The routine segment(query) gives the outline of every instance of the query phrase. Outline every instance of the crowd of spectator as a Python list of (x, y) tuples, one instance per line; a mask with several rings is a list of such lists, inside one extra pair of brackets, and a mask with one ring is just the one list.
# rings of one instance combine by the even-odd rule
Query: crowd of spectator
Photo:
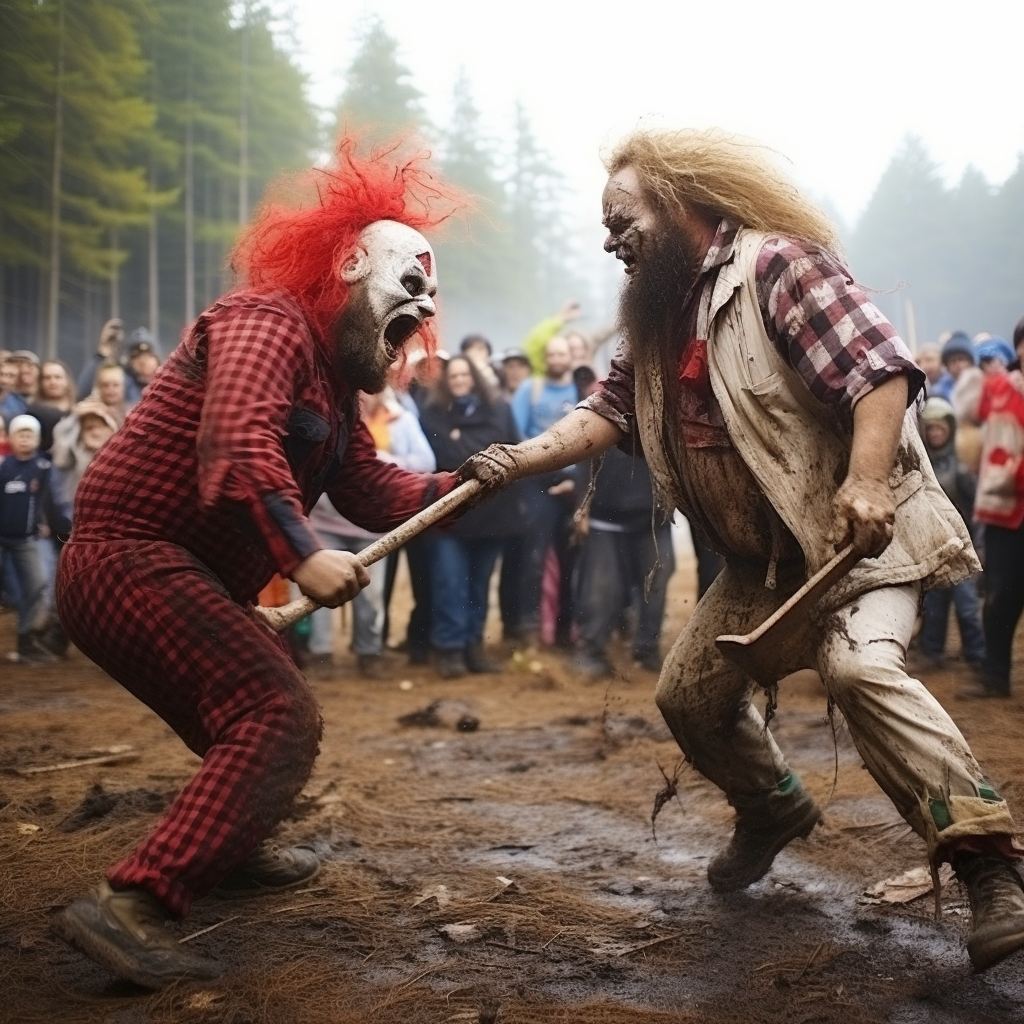
[(918, 658), (923, 668), (939, 666), (947, 657), (947, 635), (950, 606), (954, 607), (960, 638), (960, 656), (975, 670), (972, 682), (957, 692), (964, 699), (1008, 696), (1011, 691), (1011, 656), (1014, 635), (1024, 608), (1024, 375), (1020, 364), (1024, 351), (1024, 317), (1015, 327), (1012, 342), (985, 332), (972, 338), (962, 331), (948, 332), (937, 344), (920, 347), (916, 357), (927, 378), (927, 397), (921, 409), (921, 431), (937, 479), (969, 527), (984, 567), (982, 575), (947, 590), (932, 590), (925, 596), (918, 642)]
[[(351, 604), (351, 647), (363, 676), (379, 678), (389, 641), (414, 664), (432, 664), (443, 678), (498, 670), (496, 638), (486, 634), (494, 573), (504, 649), (550, 644), (565, 651), (578, 672), (596, 678), (613, 674), (608, 640), (621, 631), (637, 664), (656, 672), (661, 664), (660, 637), (673, 552), (668, 516), (657, 508), (646, 463), (614, 448), (602, 460), (522, 482), (448, 527), (428, 530), (370, 569), (371, 583)], [(958, 693), (966, 699), (1010, 694), (1012, 641), (1024, 607), (1024, 317), (1011, 340), (954, 331), (916, 352), (927, 379), (927, 395), (919, 410), (922, 437), (938, 481), (970, 528), (985, 568), (983, 576), (925, 595), (915, 657), (923, 670), (959, 655), (974, 671), (973, 682)], [(120, 427), (161, 364), (153, 338), (141, 327), (127, 338), (120, 320), (105, 323), (96, 350), (76, 378), (65, 364), (25, 350), (0, 352), (0, 604), (16, 612), (17, 651), (8, 656), (27, 664), (47, 664), (65, 655), (67, 644), (53, 610), (53, 579), (61, 545), (70, 532), (75, 490), (94, 455)], [(589, 336), (571, 328), (580, 308), (573, 302), (529, 332), (521, 347), (498, 354), (482, 333), (463, 338), (458, 354), (413, 355), (411, 369), (380, 395), (361, 397), (362, 415), (382, 458), (415, 471), (451, 470), (493, 442), (513, 443), (538, 434), (584, 399), (596, 382), (595, 353), (612, 332)], [(313, 670), (333, 674), (339, 613), (324, 609), (313, 616), (296, 652)], [(324, 546), (358, 553), (376, 537), (342, 518), (324, 497), (310, 514)], [(399, 561), (406, 558), (413, 609), (403, 627), (389, 613)], [(707, 588), (722, 564), (697, 536), (698, 595)], [(951, 652), (947, 631), (951, 608), (955, 613), (961, 650)]]
[[(561, 648), (577, 671), (594, 678), (613, 673), (608, 641), (618, 630), (628, 640), (634, 661), (653, 672), (661, 667), (660, 641), (667, 581), (674, 564), (668, 517), (655, 510), (652, 484), (642, 461), (614, 451), (600, 470), (589, 462), (551, 476), (521, 482), (447, 527), (427, 530), (370, 571), (374, 581), (352, 605), (350, 643), (363, 676), (381, 675), (381, 655), (390, 647), (416, 665), (432, 665), (442, 678), (499, 671), (499, 654), (543, 644)], [(377, 443), (378, 455), (412, 469), (455, 470), (470, 456), (494, 443), (514, 443), (543, 431), (589, 393), (597, 379), (592, 359), (611, 331), (592, 336), (567, 329), (580, 311), (572, 302), (529, 332), (522, 348), (496, 353), (484, 334), (463, 337), (457, 353), (413, 354), (405, 383), (395, 376), (385, 394), (364, 401), (363, 417)], [(322, 612), (314, 616), (304, 661), (321, 676), (333, 674), (339, 613)], [(312, 516), (324, 543), (357, 551), (372, 539), (328, 522), (337, 516), (323, 500)], [(404, 630), (392, 621), (391, 596), (401, 558), (406, 558), (413, 605)], [(486, 628), (490, 611), (500, 612), (502, 647)]]
[(74, 492), (94, 455), (124, 423), (125, 417), (160, 364), (152, 338), (143, 330), (134, 333), (126, 346), (122, 321), (113, 318), (103, 326), (94, 357), (87, 361), (76, 381), (69, 367), (59, 360), (42, 360), (31, 350), (0, 351), (0, 605), (17, 611), (17, 649), (10, 656), (24, 664), (48, 664), (64, 656), (68, 647), (54, 610), (54, 581), (59, 550), (71, 532)]

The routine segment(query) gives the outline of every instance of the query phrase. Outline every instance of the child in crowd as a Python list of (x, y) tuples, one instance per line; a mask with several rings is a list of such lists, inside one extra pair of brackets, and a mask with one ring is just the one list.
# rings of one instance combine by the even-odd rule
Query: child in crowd
[(34, 417), (23, 414), (12, 418), (8, 432), (11, 453), (0, 462), (0, 561), (12, 563), (18, 584), (17, 660), (24, 664), (42, 664), (51, 662), (53, 657), (40, 640), (47, 622), (46, 581), (36, 539), (47, 532), (42, 512), (49, 499), (50, 462), (38, 454), (41, 432), (40, 422)]
[[(930, 665), (937, 666), (944, 658), (950, 603), (954, 604), (964, 660), (979, 668), (986, 654), (980, 604), (976, 580), (972, 577), (950, 588), (936, 588), (928, 591), (924, 597), (919, 647), (922, 655)], [(933, 397), (926, 401), (921, 413), (921, 421), (926, 449), (938, 482), (968, 526), (972, 523), (976, 481), (956, 453), (957, 420), (953, 406), (943, 398)]]
[(52, 459), (55, 470), (55, 485), (59, 481), (62, 497), (69, 503), (73, 502), (74, 495), (85, 471), (96, 454), (109, 439), (117, 429), (115, 418), (103, 404), (89, 398), (74, 406), (73, 414), (60, 421), (54, 429)]

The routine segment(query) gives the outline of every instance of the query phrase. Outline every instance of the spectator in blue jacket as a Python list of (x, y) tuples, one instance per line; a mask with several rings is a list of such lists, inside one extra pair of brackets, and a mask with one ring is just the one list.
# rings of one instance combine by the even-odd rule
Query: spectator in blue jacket
[(44, 510), (49, 500), (50, 478), (50, 462), (38, 454), (41, 431), (40, 423), (32, 416), (23, 414), (12, 418), (8, 431), (11, 453), (0, 462), (0, 561), (13, 564), (18, 586), (17, 659), (22, 664), (44, 664), (54, 660), (40, 640), (47, 623), (46, 579), (36, 540), (49, 531), (44, 521)]

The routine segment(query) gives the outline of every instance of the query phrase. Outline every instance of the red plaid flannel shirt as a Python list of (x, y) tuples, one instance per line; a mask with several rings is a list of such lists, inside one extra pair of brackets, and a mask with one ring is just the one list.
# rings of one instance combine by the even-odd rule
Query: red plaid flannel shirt
[(184, 546), (221, 578), (236, 601), (253, 600), (275, 570), (286, 576), (321, 545), (306, 516), (323, 492), (350, 521), (378, 533), (393, 528), (454, 487), (453, 474), (414, 474), (377, 459), (375, 444), (359, 415), (357, 397), (334, 372), (325, 342), (315, 338), (297, 305), (287, 295), (240, 291), (222, 298), (202, 314), (156, 376), (122, 428), (94, 459), (77, 492), (72, 540), (161, 539)]
[[(756, 267), (758, 305), (767, 333), (789, 365), (799, 373), (813, 396), (826, 405), (849, 410), (862, 396), (897, 374), (907, 374), (912, 402), (923, 386), (925, 378), (895, 330), (833, 254), (781, 236), (769, 236), (759, 252)], [(707, 339), (685, 338), (680, 361), (680, 421), (687, 446), (730, 446), (721, 409), (711, 390), (706, 351)], [(607, 378), (582, 405), (611, 420), (628, 434), (633, 418), (633, 364), (625, 346), (616, 355)], [(732, 259), (739, 226), (724, 218), (705, 257), (697, 287), (693, 288), (684, 320), (695, 331), (698, 306), (703, 290), (714, 287), (718, 269)]]

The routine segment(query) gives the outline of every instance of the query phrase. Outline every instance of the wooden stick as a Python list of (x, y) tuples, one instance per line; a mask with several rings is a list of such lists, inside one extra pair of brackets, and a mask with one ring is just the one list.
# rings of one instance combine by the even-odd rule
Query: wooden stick
[(686, 932), (680, 932), (653, 939), (633, 946), (612, 955), (619, 957), (629, 955), (638, 951), (678, 939), (684, 936)]
[(17, 769), (18, 774), (24, 776), (66, 770), (88, 765), (109, 765), (127, 763), (139, 759), (140, 754), (129, 752), (121, 752), (96, 757), (53, 764), (45, 766)]
[(234, 915), (184, 937), (179, 940), (179, 944), (185, 943), (208, 933), (229, 923), (239, 919), (239, 915)]
[[(479, 492), (483, 484), (476, 480), (468, 480), (437, 501), (412, 517), (399, 527), (381, 537), (361, 551), (357, 557), (364, 566), (368, 566), (380, 560), (403, 545), (414, 536), (445, 518)], [(318, 609), (319, 605), (310, 598), (304, 597), (289, 604), (278, 607), (256, 607), (255, 611), (277, 632), (283, 631)]]

